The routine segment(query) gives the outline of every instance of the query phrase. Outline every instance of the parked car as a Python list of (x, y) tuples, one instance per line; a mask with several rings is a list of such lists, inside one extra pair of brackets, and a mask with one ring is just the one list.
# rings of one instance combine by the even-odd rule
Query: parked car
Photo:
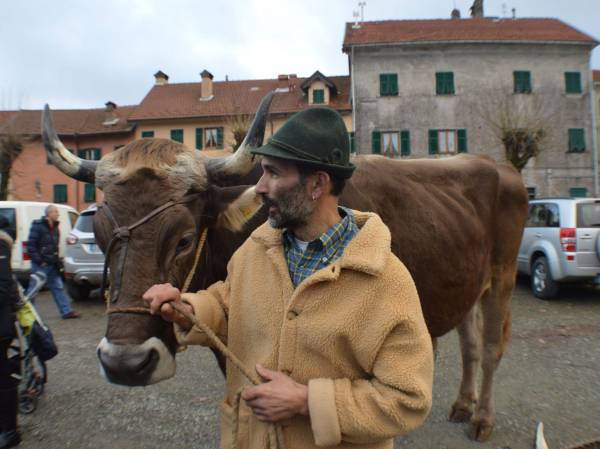
[(518, 256), (518, 272), (531, 276), (531, 287), (535, 296), (542, 299), (549, 299), (555, 297), (561, 284), (572, 282), (585, 282), (600, 286), (600, 198), (547, 198), (530, 201), (528, 218)]
[[(12, 253), (11, 264), (13, 271), (20, 282), (25, 286), (28, 282), (31, 270), (31, 264), (29, 256), (27, 253), (27, 242), (31, 225), (34, 220), (39, 219), (45, 214), (45, 209), (50, 203), (41, 202), (19, 201), (0, 201), (0, 215), (4, 216), (8, 219), (10, 224), (9, 231), (15, 242)], [(59, 247), (59, 255), (62, 257), (65, 253), (65, 238), (71, 231), (79, 215), (75, 209), (67, 205), (55, 204), (59, 212), (59, 229), (61, 237)]]
[(104, 255), (97, 246), (93, 229), (93, 221), (97, 208), (94, 204), (82, 212), (77, 220), (73, 229), (66, 239), (67, 244), (66, 248), (64, 261), (65, 275), (65, 281), (67, 292), (74, 300), (78, 301), (87, 299), (92, 290), (100, 286), (102, 278), (104, 259)]

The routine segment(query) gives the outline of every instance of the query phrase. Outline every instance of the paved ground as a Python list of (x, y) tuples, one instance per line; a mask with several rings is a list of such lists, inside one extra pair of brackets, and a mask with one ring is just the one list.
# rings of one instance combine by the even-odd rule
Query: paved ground
[[(485, 444), (470, 442), (465, 433), (466, 425), (448, 423), (446, 416), (458, 390), (460, 366), (456, 333), (441, 338), (436, 367), (433, 410), (425, 426), (405, 439), (397, 439), (396, 448), (427, 449), (487, 448), (518, 449), (531, 448), (536, 421), (544, 421), (550, 449), (565, 448), (579, 442), (600, 436), (600, 292), (587, 289), (568, 289), (563, 291), (559, 300), (545, 302), (534, 298), (529, 292), (526, 282), (521, 280), (513, 297), (513, 339), (498, 371), (496, 384), (497, 428), (491, 440)], [(49, 382), (36, 412), (20, 418), (24, 435), (23, 449), (91, 448), (95, 449), (218, 448), (218, 421), (215, 407), (222, 394), (223, 382), (210, 352), (202, 348), (192, 348), (178, 356), (178, 375), (174, 378), (154, 386), (142, 388), (126, 388), (108, 384), (100, 377), (94, 350), (104, 331), (105, 321), (103, 306), (98, 300), (76, 305), (84, 319), (61, 321), (48, 292), (38, 297), (38, 309), (53, 329), (61, 353), (49, 363)]]

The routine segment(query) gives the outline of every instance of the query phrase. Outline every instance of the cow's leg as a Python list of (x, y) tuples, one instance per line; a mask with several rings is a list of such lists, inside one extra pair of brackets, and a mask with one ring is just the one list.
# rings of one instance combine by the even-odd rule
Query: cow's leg
[(451, 409), (449, 420), (453, 422), (464, 422), (469, 421), (472, 415), (474, 405), (477, 399), (476, 388), (477, 372), (479, 365), (481, 349), (480, 344), (480, 331), (478, 321), (477, 305), (476, 303), (465, 317), (464, 321), (457, 327), (459, 337), (462, 360), (462, 378), (458, 396)]
[(486, 441), (492, 434), (495, 423), (495, 407), (493, 393), (493, 382), (494, 374), (499, 364), (505, 349), (510, 333), (510, 305), (514, 283), (514, 270), (508, 269), (493, 281), (491, 290), (486, 293), (481, 301), (481, 308), (483, 328), (482, 333), (482, 370), (483, 374), (479, 398), (474, 415), (471, 420), (470, 437), (478, 441)]

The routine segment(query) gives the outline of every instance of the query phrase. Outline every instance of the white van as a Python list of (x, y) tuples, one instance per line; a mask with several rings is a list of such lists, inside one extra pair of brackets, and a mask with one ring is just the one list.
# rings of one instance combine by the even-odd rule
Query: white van
[[(9, 232), (15, 241), (12, 253), (11, 265), (14, 273), (21, 282), (26, 283), (29, 278), (31, 267), (31, 263), (27, 251), (27, 241), (32, 222), (44, 216), (46, 207), (52, 203), (21, 201), (0, 201), (0, 214), (6, 217), (10, 223)], [(59, 211), (59, 224), (60, 238), (59, 253), (60, 257), (64, 257), (65, 245), (65, 240), (67, 236), (71, 231), (79, 215), (75, 209), (69, 206), (60, 204), (55, 204)]]

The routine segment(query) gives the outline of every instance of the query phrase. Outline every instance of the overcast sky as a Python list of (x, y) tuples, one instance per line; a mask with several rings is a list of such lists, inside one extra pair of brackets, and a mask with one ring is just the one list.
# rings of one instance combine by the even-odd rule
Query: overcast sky
[[(220, 81), (228, 75), (230, 80), (243, 79), (274, 78), (281, 73), (296, 73), (300, 76), (308, 76), (318, 69), (326, 75), (348, 75), (347, 56), (341, 52), (345, 22), (353, 21), (353, 11), (358, 9), (358, 1), (342, 0), (18, 0), (0, 0), (0, 109), (40, 109), (47, 101), (54, 109), (102, 107), (109, 100), (121, 105), (139, 104), (154, 82), (153, 74), (159, 69), (168, 74), (171, 82), (196, 82), (202, 69), (208, 69)], [(484, 0), (485, 16), (503, 16), (503, 3), (508, 15), (514, 6), (518, 17), (556, 17), (600, 40), (600, 0)], [(472, 0), (366, 0), (364, 20), (448, 18), (453, 7), (459, 8), (463, 17), (467, 17)], [(593, 67), (600, 70), (600, 48), (593, 52)]]

